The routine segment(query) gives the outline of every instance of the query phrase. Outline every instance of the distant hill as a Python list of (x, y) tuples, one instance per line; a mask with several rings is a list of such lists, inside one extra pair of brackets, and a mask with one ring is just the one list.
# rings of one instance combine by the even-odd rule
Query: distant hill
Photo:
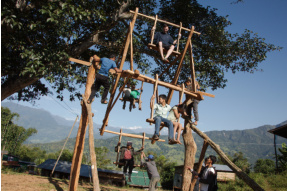
[[(74, 121), (67, 120), (58, 116), (54, 116), (45, 110), (36, 109), (9, 102), (10, 103), (2, 103), (2, 107), (8, 107), (13, 112), (19, 113), (20, 117), (16, 123), (26, 128), (33, 127), (37, 129), (38, 133), (29, 139), (29, 145), (33, 146), (37, 146), (49, 152), (55, 152), (60, 150), (72, 126)], [(205, 132), (216, 144), (220, 145), (220, 148), (227, 154), (232, 155), (236, 152), (240, 151), (248, 158), (250, 163), (254, 164), (257, 159), (264, 158), (273, 159), (274, 153), (274, 144), (273, 135), (267, 132), (269, 130), (275, 128), (279, 125), (287, 124), (287, 120), (277, 125), (265, 125), (252, 129), (224, 131), (213, 131)], [(179, 164), (183, 164), (184, 154), (184, 145), (168, 145), (167, 142), (161, 143), (159, 142), (151, 146), (150, 141), (145, 140), (145, 150), (151, 150), (159, 154), (162, 153), (171, 161), (175, 161)], [(118, 141), (118, 136), (106, 133), (104, 137), (99, 135), (99, 131), (100, 125), (94, 123), (95, 145), (97, 147), (105, 146), (110, 150), (108, 157), (114, 161), (116, 156), (114, 152), (114, 148)], [(79, 124), (77, 123), (69, 140), (66, 146), (67, 149), (73, 151), (75, 142), (75, 138)], [(203, 142), (202, 138), (195, 134), (193, 134), (197, 147), (197, 152), (196, 157), (199, 157)], [(136, 149), (141, 147), (141, 140), (124, 137), (122, 143), (124, 144), (129, 140), (133, 141), (133, 145)], [(277, 137), (277, 145), (280, 147), (283, 142), (287, 142), (285, 138)], [(119, 127), (109, 127), (107, 128), (112, 131), (119, 131)], [(208, 148), (207, 154), (217, 154), (210, 148)], [(131, 130), (125, 129), (125, 132), (130, 133), (135, 133)], [(86, 139), (85, 146), (86, 151), (88, 148), (88, 142)], [(161, 138), (167, 140), (167, 136), (161, 136)], [(147, 136), (152, 136), (147, 134)]]
[[(65, 119), (61, 117), (53, 115), (47, 111), (41, 109), (37, 109), (10, 102), (2, 102), (0, 106), (9, 108), (13, 112), (17, 113), (20, 115), (19, 119), (15, 122), (17, 125), (22, 126), (27, 129), (28, 128), (34, 128), (38, 130), (38, 133), (29, 138), (27, 142), (34, 143), (45, 143), (59, 141), (63, 140), (67, 137), (74, 122), (74, 121)], [(100, 139), (112, 137), (116, 136), (112, 134), (108, 134), (104, 137), (100, 135), (98, 129), (102, 126), (94, 123), (94, 135), (96, 139)], [(70, 138), (76, 137), (80, 118), (75, 126), (71, 134)], [(119, 127), (114, 127), (108, 126), (109, 129), (113, 131), (119, 131)], [(126, 129), (125, 132), (130, 133), (134, 133), (134, 131)]]

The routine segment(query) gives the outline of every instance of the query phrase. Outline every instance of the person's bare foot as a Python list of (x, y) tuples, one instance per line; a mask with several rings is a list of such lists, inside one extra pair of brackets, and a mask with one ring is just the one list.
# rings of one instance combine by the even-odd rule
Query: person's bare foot
[(178, 143), (176, 144), (183, 144), (179, 141), (181, 140), (177, 140)]
[(169, 60), (165, 58), (163, 60), (164, 63), (169, 63)]

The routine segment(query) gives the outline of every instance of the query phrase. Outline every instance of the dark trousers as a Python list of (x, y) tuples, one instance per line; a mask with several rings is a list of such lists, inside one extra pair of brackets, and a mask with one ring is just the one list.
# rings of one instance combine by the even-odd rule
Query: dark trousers
[(192, 115), (192, 111), (193, 109), (193, 113), (194, 115), (195, 121), (199, 121), (198, 108), (199, 100), (193, 99), (193, 102), (187, 106), (187, 113), (190, 117)]
[(100, 74), (96, 74), (96, 79), (94, 85), (93, 83), (90, 99), (91, 100), (95, 97), (96, 93), (96, 91), (97, 93), (102, 85), (104, 88), (104, 92), (103, 92), (101, 101), (104, 102), (106, 100), (110, 86), (109, 78), (110, 77), (106, 76)]
[(168, 127), (169, 131), (168, 139), (169, 137), (169, 139), (173, 139), (174, 133), (173, 123), (169, 120), (160, 116), (157, 116), (153, 118), (155, 122), (155, 133), (153, 134), (158, 135), (159, 135), (160, 126), (161, 122), (165, 122), (163, 123)]
[(127, 167), (129, 170), (129, 174), (132, 174), (132, 171), (134, 167), (134, 160), (132, 159), (127, 160), (129, 159), (123, 159), (124, 165), (123, 172), (126, 173), (127, 173)]

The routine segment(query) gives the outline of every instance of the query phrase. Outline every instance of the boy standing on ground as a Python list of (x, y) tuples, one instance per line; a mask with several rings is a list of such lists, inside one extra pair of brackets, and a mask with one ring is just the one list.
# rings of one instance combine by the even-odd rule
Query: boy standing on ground
[[(173, 39), (168, 33), (169, 29), (168, 25), (164, 24), (162, 30), (162, 32), (157, 32), (155, 35), (154, 40), (153, 44), (154, 43), (158, 46), (163, 62), (167, 63), (169, 62), (168, 57), (170, 56), (174, 49), (177, 42), (177, 40), (173, 40)], [(164, 58), (163, 52), (163, 48), (167, 50), (167, 53), (165, 57)], [(155, 27), (153, 27), (152, 30), (152, 32), (155, 31)], [(181, 38), (181, 34), (179, 34), (179, 38)]]
[(102, 62), (101, 67), (96, 75), (96, 78), (94, 84), (93, 84), (91, 93), (88, 103), (91, 103), (96, 94), (96, 92), (98, 92), (101, 86), (104, 86), (104, 91), (102, 95), (101, 103), (103, 104), (107, 104), (108, 103), (106, 99), (107, 97), (110, 86), (109, 78), (108, 74), (110, 69), (114, 69), (117, 73), (121, 73), (123, 71), (119, 69), (118, 69), (115, 62), (116, 56), (115, 54), (111, 54), (110, 57), (111, 58), (102, 57), (104, 58), (99, 58), (95, 56), (93, 58), (93, 62)]
[(157, 184), (160, 180), (160, 177), (157, 169), (156, 164), (154, 160), (154, 156), (153, 155), (149, 155), (146, 162), (145, 159), (143, 159), (145, 156), (144, 152), (142, 152), (141, 157), (141, 166), (142, 166), (147, 168), (147, 172), (150, 180), (149, 187), (149, 191), (154, 191), (156, 189), (157, 185)]
[[(123, 173), (126, 174), (127, 174), (127, 169), (129, 169), (128, 176), (128, 182), (131, 182), (131, 177), (132, 171), (134, 167), (134, 155), (137, 155), (141, 153), (143, 149), (143, 148), (135, 152), (133, 147), (132, 146), (132, 142), (128, 141), (126, 147), (121, 147), (120, 149), (120, 153), (121, 153), (119, 162), (122, 163), (124, 163)], [(120, 145), (120, 141), (118, 144)]]
[[(153, 118), (155, 122), (155, 133), (152, 138), (155, 140), (158, 140), (159, 138), (159, 134), (160, 126), (161, 122), (165, 122), (163, 123), (168, 127), (169, 131), (169, 144), (177, 144), (178, 142), (174, 140), (174, 136), (173, 123), (169, 120), (165, 117), (167, 117), (167, 113), (171, 110), (171, 107), (167, 104), (166, 103), (166, 99), (167, 99), (166, 95), (162, 94), (160, 95), (159, 96), (159, 104), (155, 104), (154, 107), (154, 118)], [(155, 96), (154, 94), (151, 99), (151, 103), (150, 107), (152, 108), (152, 103), (154, 102)]]

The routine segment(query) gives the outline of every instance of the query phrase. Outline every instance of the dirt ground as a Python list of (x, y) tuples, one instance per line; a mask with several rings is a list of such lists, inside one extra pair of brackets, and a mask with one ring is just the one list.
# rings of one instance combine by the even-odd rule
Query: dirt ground
[[(4, 191), (67, 191), (69, 183), (68, 180), (64, 180), (55, 178), (44, 177), (42, 176), (32, 175), (21, 173), (13, 173), (9, 174), (9, 173), (5, 174), (1, 173), (1, 190)], [(102, 185), (101, 186), (101, 190), (104, 191), (125, 191), (138, 190), (140, 189), (128, 188), (118, 188), (110, 186)], [(92, 191), (93, 189), (91, 185), (87, 183), (83, 184), (79, 183), (78, 191)]]

